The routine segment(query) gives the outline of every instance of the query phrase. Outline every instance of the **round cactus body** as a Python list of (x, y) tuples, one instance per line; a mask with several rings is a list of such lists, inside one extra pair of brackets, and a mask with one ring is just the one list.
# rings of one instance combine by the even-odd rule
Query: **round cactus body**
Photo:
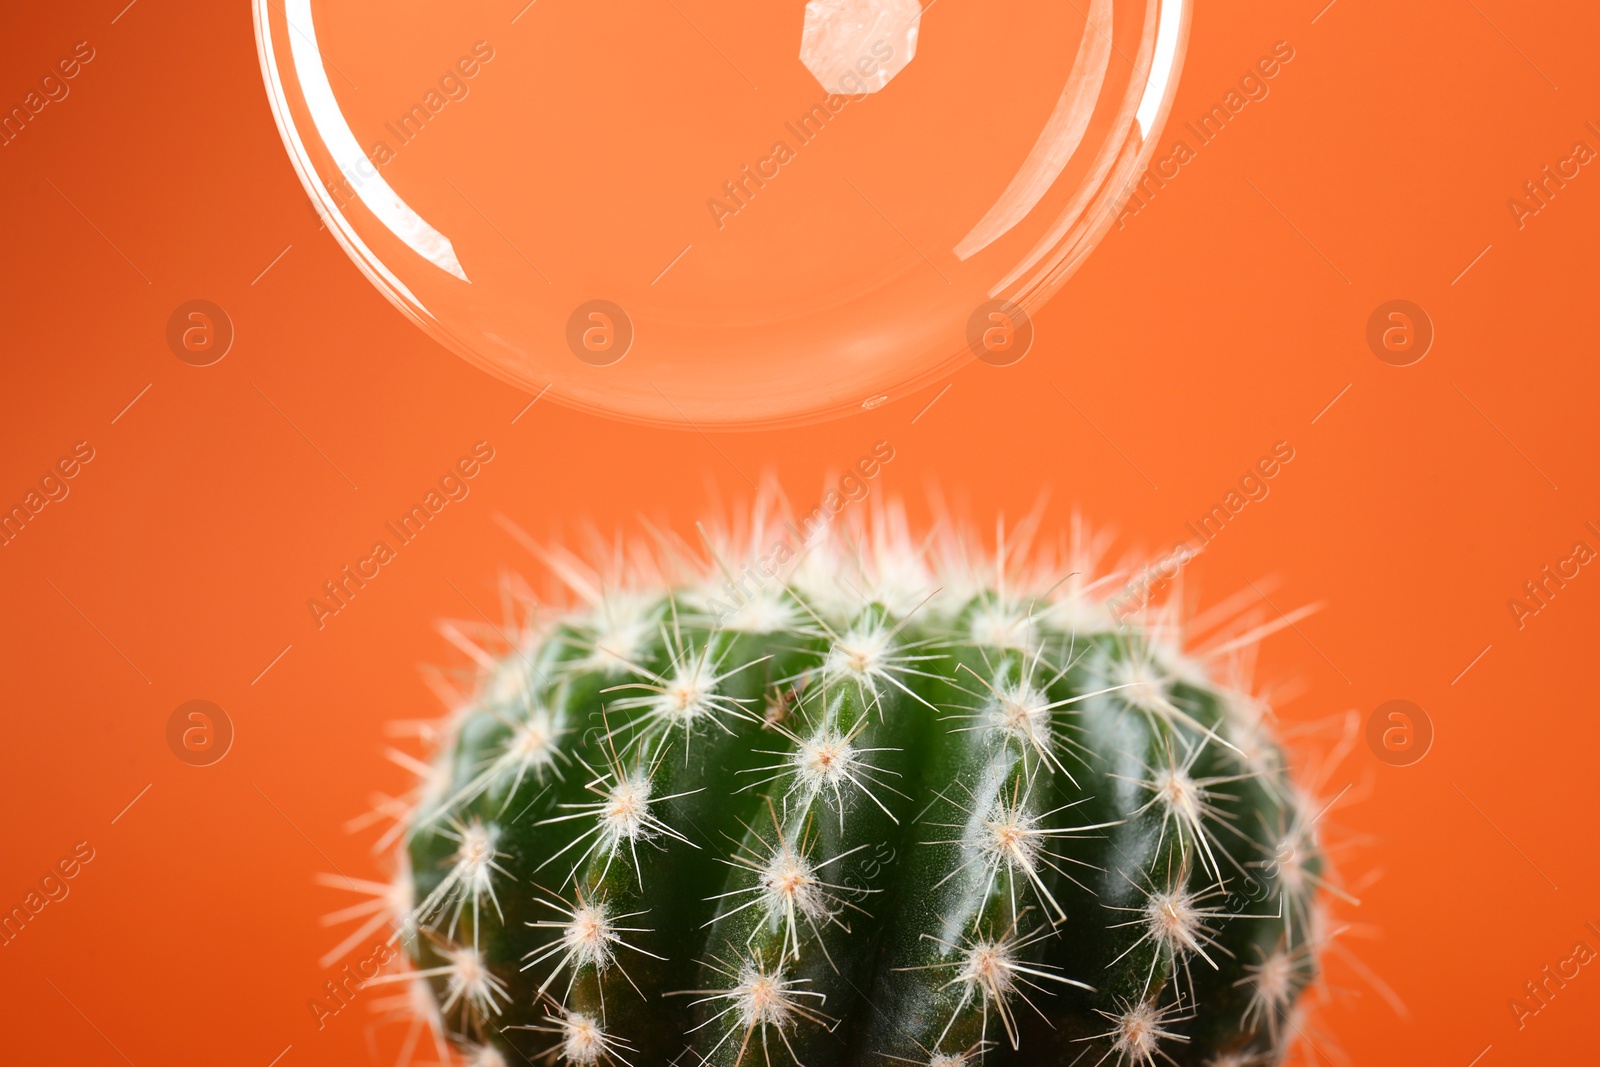
[(474, 696), (451, 716), (404, 832), (401, 879), (409, 916), (403, 934), (434, 1023), (472, 1062), (661, 1065), (1195, 1065), (1277, 1064), (1296, 1030), (1296, 1001), (1315, 971), (1321, 862), (1309, 814), (1255, 700), (1220, 686), (1153, 621), (1118, 622), (1083, 579), (945, 552), (946, 564), (930, 567), (908, 538), (874, 530), (858, 541), (823, 535), (777, 580), (714, 565), (708, 577), (609, 588), (556, 561), (589, 600), (588, 609), (530, 623), (484, 665)]

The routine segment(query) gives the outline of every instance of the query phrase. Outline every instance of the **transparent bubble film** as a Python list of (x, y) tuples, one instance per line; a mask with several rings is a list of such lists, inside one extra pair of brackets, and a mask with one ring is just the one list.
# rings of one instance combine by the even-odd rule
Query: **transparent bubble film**
[(293, 164), (340, 245), (383, 294), (439, 342), (490, 373), (560, 404), (670, 426), (776, 426), (836, 416), (902, 396), (993, 352), (1072, 274), (1111, 225), (1166, 116), (1184, 51), (1189, 5), (1181, 0), (934, 0), (788, 0), (767, 4), (710, 0), (426, 3), (416, 0), (256, 0), (256, 35), (270, 102)]

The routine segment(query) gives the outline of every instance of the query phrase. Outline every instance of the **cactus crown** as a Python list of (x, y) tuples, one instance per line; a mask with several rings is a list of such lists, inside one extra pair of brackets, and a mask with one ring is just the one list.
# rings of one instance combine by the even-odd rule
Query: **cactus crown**
[(544, 556), (584, 602), (579, 611), (530, 613), (488, 653), (493, 635), (450, 631), (480, 664), (472, 689), (430, 738), (434, 752), (396, 830), (399, 887), (390, 893), (423, 1017), (475, 1063), (791, 1065), (1270, 1064), (1284, 1056), (1302, 990), (1315, 974), (1323, 864), (1307, 804), (1290, 780), (1263, 702), (1212, 682), (1204, 660), (1181, 653), (1166, 615), (1119, 623), (1106, 609), (1083, 542), (1054, 555), (1015, 544), (981, 556), (960, 536), (914, 542), (901, 512), (882, 508), (847, 532), (823, 528), (777, 562), (789, 534), (771, 520), (719, 539), (710, 564), (664, 536), (643, 578), (600, 577), (560, 550)]

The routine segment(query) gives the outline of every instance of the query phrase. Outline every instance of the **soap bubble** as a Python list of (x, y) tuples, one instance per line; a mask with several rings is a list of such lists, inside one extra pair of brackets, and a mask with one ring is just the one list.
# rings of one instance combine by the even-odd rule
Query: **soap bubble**
[(337, 240), (378, 289), (435, 339), (492, 374), (560, 403), (644, 422), (701, 427), (789, 425), (863, 409), (929, 385), (976, 357), (968, 326), (994, 306), (1021, 322), (1066, 281), (1113, 223), (1134, 179), (1144, 171), (1175, 89), (1189, 22), (1185, 0), (933, 0), (782, 0), (452, 0), (255, 0), (256, 33), (269, 97), (292, 161)]

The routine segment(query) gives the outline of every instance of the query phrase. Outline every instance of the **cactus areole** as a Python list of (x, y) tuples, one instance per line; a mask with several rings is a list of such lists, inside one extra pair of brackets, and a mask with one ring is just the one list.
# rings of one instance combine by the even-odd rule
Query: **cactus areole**
[(1279, 1063), (1297, 1029), (1297, 1000), (1315, 972), (1321, 862), (1307, 809), (1256, 700), (1209, 681), (1207, 662), (1179, 651), (1161, 620), (1115, 621), (1083, 576), (955, 550), (931, 565), (902, 527), (881, 521), (858, 540), (825, 536), (770, 582), (714, 564), (700, 580), (616, 585), (573, 577), (588, 606), (529, 625), (496, 654), (484, 654), (475, 697), (450, 716), (404, 834), (399, 891), (407, 900), (403, 937), (424, 1011), (470, 1064), (774, 1065), (1246, 1065)]

